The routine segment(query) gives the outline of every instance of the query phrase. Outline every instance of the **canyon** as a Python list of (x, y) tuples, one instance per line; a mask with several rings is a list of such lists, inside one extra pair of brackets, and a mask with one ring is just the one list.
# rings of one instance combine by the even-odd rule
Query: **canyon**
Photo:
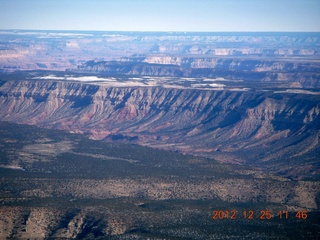
[(26, 81), (10, 81), (2, 82), (0, 89), (0, 103), (3, 109), (7, 109), (0, 113), (1, 120), (25, 124), (35, 124), (39, 126), (85, 134), (92, 139), (110, 141), (115, 140), (213, 158), (222, 162), (230, 162), (238, 164), (249, 164), (293, 178), (319, 178), (318, 158), (319, 144), (320, 109), (319, 94), (311, 94), (290, 92), (237, 91), (169, 88), (157, 87), (109, 87), (102, 84), (94, 85), (78, 82), (30, 80)]
[[(320, 165), (319, 161), (320, 143), (320, 33), (211, 33), (95, 32), (1, 30), (0, 35), (0, 168), (1, 195), (0, 238), (49, 238), (120, 239), (171, 238), (212, 239), (239, 236), (246, 238), (317, 238), (319, 234)], [(269, 210), (274, 214), (268, 222), (244, 219), (242, 213), (249, 209), (258, 214), (261, 210)], [(228, 219), (212, 221), (213, 210), (233, 210), (240, 216), (235, 221)], [(289, 220), (279, 219), (280, 211), (289, 211)], [(308, 219), (296, 218), (301, 211), (307, 211)]]

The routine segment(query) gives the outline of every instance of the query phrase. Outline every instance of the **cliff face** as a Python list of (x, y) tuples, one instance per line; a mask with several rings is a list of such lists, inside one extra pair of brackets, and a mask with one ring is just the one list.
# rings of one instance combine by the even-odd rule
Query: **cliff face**
[(239, 57), (233, 57), (223, 58), (206, 56), (200, 57), (175, 57), (159, 55), (150, 55), (143, 60), (143, 62), (152, 64), (173, 65), (178, 65), (186, 67), (197, 68), (213, 68), (229, 70), (260, 71), (297, 71), (302, 70), (310, 72), (319, 72), (320, 68), (317, 62), (308, 61), (304, 60), (300, 61), (294, 61), (294, 59), (290, 59), (286, 58), (283, 59), (279, 58), (268, 59), (268, 57), (255, 58), (247, 59)]
[(172, 89), (157, 87), (108, 87), (66, 82), (38, 81), (9, 81), (3, 83), (0, 89), (1, 121), (9, 121), (65, 130), (87, 134), (94, 139), (127, 141), (159, 148), (177, 150), (187, 153), (213, 157), (224, 162), (250, 163), (292, 176), (315, 174), (319, 172), (316, 164), (319, 148), (320, 104), (318, 95), (246, 91), (242, 92), (230, 91), (211, 91), (191, 89)]

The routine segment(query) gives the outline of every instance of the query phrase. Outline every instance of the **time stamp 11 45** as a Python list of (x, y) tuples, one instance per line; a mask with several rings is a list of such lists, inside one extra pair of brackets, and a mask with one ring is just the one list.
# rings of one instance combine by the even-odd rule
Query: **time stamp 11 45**
[(242, 219), (255, 220), (253, 219), (268, 220), (277, 218), (280, 219), (298, 219), (305, 220), (308, 218), (308, 214), (306, 210), (301, 210), (294, 212), (290, 212), (287, 210), (283, 210), (275, 212), (273, 212), (270, 210), (259, 210), (261, 211), (247, 210), (240, 211), (232, 210), (213, 210), (212, 213), (212, 219), (214, 220), (218, 220), (227, 219), (234, 220), (242, 218)]

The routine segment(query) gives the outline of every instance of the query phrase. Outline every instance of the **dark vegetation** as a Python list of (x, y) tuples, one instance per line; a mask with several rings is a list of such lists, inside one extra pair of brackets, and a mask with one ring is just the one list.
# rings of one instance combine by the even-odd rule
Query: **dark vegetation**
[[(247, 177), (244, 175), (233, 172), (236, 168), (245, 170), (245, 167), (218, 163), (215, 160), (188, 155), (184, 155), (170, 151), (159, 150), (141, 146), (114, 142), (110, 143), (91, 140), (82, 135), (76, 134), (71, 134), (64, 131), (45, 129), (29, 125), (23, 125), (1, 122), (0, 127), (0, 143), (2, 147), (0, 153), (1, 154), (0, 163), (4, 165), (9, 164), (14, 159), (18, 159), (18, 165), (24, 170), (14, 170), (6, 168), (0, 168), (2, 172), (2, 176), (10, 177), (26, 177), (30, 178), (34, 177), (57, 178), (86, 178), (101, 179), (118, 177), (155, 176), (179, 176), (187, 179), (191, 176), (210, 178), (210, 177)], [(47, 154), (41, 155), (41, 149), (62, 142), (66, 142), (70, 144), (70, 148), (62, 152), (58, 148)], [(199, 160), (197, 164), (191, 164), (187, 161), (197, 160)], [(124, 138), (120, 135), (114, 135), (113, 139)], [(22, 158), (25, 153), (29, 153), (27, 159)], [(28, 150), (28, 146), (34, 146), (30, 150)]]
[[(142, 192), (132, 197), (101, 198), (91, 197), (78, 197), (73, 194), (62, 194), (58, 191), (54, 191), (50, 196), (34, 196), (26, 197), (22, 193), (36, 189), (44, 190), (48, 188), (57, 189), (69, 184), (72, 179), (79, 181), (93, 180), (97, 182), (104, 179), (156, 179), (182, 181), (190, 182), (209, 181), (213, 179), (239, 179), (243, 178), (252, 179), (252, 176), (239, 173), (239, 170), (250, 170), (249, 168), (218, 163), (213, 160), (133, 145), (89, 140), (82, 135), (72, 134), (62, 131), (43, 129), (37, 127), (1, 122), (0, 127), (0, 166), (0, 187), (2, 207), (18, 207), (26, 220), (20, 224), (25, 225), (32, 209), (52, 209), (57, 212), (63, 212), (59, 221), (51, 223), (51, 230), (48, 238), (57, 238), (62, 230), (68, 228), (70, 222), (77, 218), (77, 214), (84, 214), (84, 222), (81, 230), (76, 237), (83, 239), (105, 239), (108, 234), (108, 239), (218, 239), (267, 239), (271, 237), (275, 239), (314, 239), (319, 236), (320, 226), (318, 220), (319, 212), (309, 212), (307, 220), (300, 220), (291, 217), (294, 213), (290, 211), (290, 219), (281, 219), (275, 214), (273, 219), (267, 220), (256, 219), (250, 220), (243, 218), (242, 211), (248, 209), (252, 210), (256, 213), (263, 209), (271, 209), (276, 213), (283, 208), (281, 205), (268, 203), (264, 201), (230, 203), (217, 198), (192, 200), (182, 199), (152, 200)], [(126, 230), (119, 235), (112, 232), (106, 233), (104, 229), (110, 229), (108, 219), (117, 217), (123, 220)], [(237, 211), (238, 218), (234, 220), (228, 219), (212, 220), (212, 210), (233, 210)], [(55, 152), (41, 153), (46, 147), (50, 148), (61, 142), (71, 145), (62, 151), (59, 147), (54, 148)], [(3, 168), (14, 163), (24, 170)], [(14, 238), (19, 231), (11, 232)], [(28, 158), (24, 158), (24, 153), (28, 153)], [(198, 164), (190, 164), (193, 160)]]

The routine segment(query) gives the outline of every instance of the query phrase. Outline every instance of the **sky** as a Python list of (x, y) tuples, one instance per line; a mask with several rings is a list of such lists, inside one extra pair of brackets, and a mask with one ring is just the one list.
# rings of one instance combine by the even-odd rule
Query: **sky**
[(130, 31), (177, 31), (200, 32), (266, 32), (270, 31), (283, 32), (320, 32), (320, 0), (0, 0), (0, 29), (58, 30)]

